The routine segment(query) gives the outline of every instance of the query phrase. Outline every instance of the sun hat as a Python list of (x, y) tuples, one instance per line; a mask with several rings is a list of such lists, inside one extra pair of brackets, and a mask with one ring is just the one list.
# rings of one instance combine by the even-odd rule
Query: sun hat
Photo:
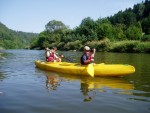
[(51, 50), (47, 47), (44, 49), (47, 51)]
[(90, 47), (86, 46), (85, 45), (84, 50), (88, 51), (89, 49), (90, 51)]

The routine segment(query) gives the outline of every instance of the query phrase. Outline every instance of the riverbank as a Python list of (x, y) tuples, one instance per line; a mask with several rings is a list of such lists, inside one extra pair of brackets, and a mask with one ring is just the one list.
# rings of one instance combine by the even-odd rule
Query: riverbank
[[(116, 41), (112, 41), (112, 42), (107, 38), (104, 39), (99, 41), (90, 41), (83, 44), (81, 41), (77, 40), (73, 42), (69, 42), (67, 43), (61, 42), (56, 44), (52, 44), (50, 45), (55, 46), (59, 49), (57, 50), (64, 51), (83, 51), (83, 47), (84, 45), (88, 45), (90, 48), (94, 48), (99, 52), (110, 52), (127, 53), (150, 53), (150, 41), (144, 41), (132, 40)], [(36, 48), (33, 49), (35, 50), (41, 50), (41, 48), (40, 47), (36, 47)], [(50, 46), (49, 48), (51, 48)], [(29, 47), (28, 49), (30, 49)]]
[(112, 43), (110, 49), (109, 47), (110, 50), (108, 51), (115, 52), (120, 52), (135, 53), (150, 53), (150, 42), (146, 42), (136, 41), (122, 41), (118, 42)]
[(146, 42), (134, 40), (130, 40), (118, 41), (111, 42), (107, 39), (105, 39), (100, 41), (96, 41), (88, 42), (87, 45), (88, 45), (92, 48), (96, 48), (98, 50), (96, 51), (109, 52), (117, 52), (132, 53), (150, 53), (150, 42)]

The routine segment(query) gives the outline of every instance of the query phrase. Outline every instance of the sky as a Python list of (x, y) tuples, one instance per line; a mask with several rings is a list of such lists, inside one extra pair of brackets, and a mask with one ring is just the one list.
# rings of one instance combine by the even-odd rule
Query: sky
[(45, 30), (45, 26), (49, 21), (54, 20), (62, 21), (65, 25), (69, 26), (72, 29), (80, 25), (81, 21), (86, 17), (90, 17), (95, 20), (113, 15), (119, 11), (121, 10), (124, 11), (125, 9), (131, 7), (132, 9), (134, 5), (138, 3), (140, 3), (144, 0), (0, 0), (0, 22), (7, 26), (9, 28), (16, 31), (21, 31), (28, 32), (39, 33)]

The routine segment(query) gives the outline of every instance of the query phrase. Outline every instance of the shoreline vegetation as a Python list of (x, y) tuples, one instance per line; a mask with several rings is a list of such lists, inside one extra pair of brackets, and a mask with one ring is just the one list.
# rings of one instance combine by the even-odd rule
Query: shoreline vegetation
[(128, 8), (124, 11), (120, 11), (112, 16), (104, 18), (99, 18), (96, 20), (91, 19), (93, 18), (87, 17), (82, 20), (80, 25), (73, 29), (71, 29), (61, 21), (53, 20), (49, 21), (45, 26), (45, 30), (38, 34), (29, 33), (27, 34), (23, 32), (15, 32), (9, 29), (4, 25), (0, 25), (0, 48), (11, 49), (25, 48), (28, 49), (37, 49), (41, 50), (46, 48), (46, 46), (50, 48), (54, 46), (58, 48), (58, 50), (64, 51), (68, 51), (72, 50), (77, 51), (82, 51), (84, 46), (87, 45), (101, 52), (116, 52), (139, 53), (150, 53), (150, 0), (145, 0), (144, 2), (140, 3), (134, 5), (133, 8)]
[[(87, 42), (86, 45), (90, 46), (90, 48), (96, 48), (96, 51), (99, 52), (111, 52), (126, 53), (150, 53), (150, 42), (144, 42), (136, 40), (128, 40), (113, 42), (111, 42), (107, 39), (102, 39), (104, 40), (96, 41)], [(75, 49), (70, 49), (66, 50), (60, 49), (58, 50), (65, 51), (72, 51), (76, 52), (77, 51), (83, 51), (83, 48), (81, 44), (79, 49), (79, 46), (78, 49), (74, 48)], [(37, 48), (32, 49), (28, 48), (24, 48), (24, 49), (37, 50), (41, 50), (41, 49), (37, 47)], [(5, 48), (1, 47), (0, 46), (0, 50), (5, 50)], [(78, 42), (77, 40), (76, 42)], [(54, 45), (55, 47), (55, 44)], [(78, 47), (78, 44), (77, 45)]]
[(114, 52), (129, 53), (150, 53), (150, 42), (143, 42), (136, 40), (127, 40), (121, 41), (111, 42), (107, 39), (105, 39), (98, 42), (96, 41), (88, 42), (87, 45), (88, 45), (92, 48), (96, 48), (98, 50), (96, 51), (105, 52)]
[[(144, 42), (137, 40), (128, 40), (120, 41), (110, 42), (110, 40), (106, 38), (105, 39), (98, 41), (90, 41), (85, 43), (87, 44), (84, 44), (90, 46), (90, 48), (96, 48), (96, 51), (99, 52), (112, 52), (127, 53), (150, 53), (150, 42)], [(65, 47), (64, 48), (68, 46), (68, 49), (61, 49), (60, 45), (62, 45), (60, 44), (64, 45), (61, 43), (56, 46), (60, 49), (58, 50), (65, 51), (75, 51), (73, 52), (79, 51), (83, 51), (83, 47), (82, 43), (78, 40), (74, 42), (67, 42), (69, 43), (65, 44)], [(70, 48), (71, 45), (79, 47), (77, 48), (79, 49), (74, 48), (76, 47)], [(42, 50), (39, 48), (34, 48), (34, 49), (38, 50)], [(55, 46), (57, 45), (53, 43), (53, 46)]]

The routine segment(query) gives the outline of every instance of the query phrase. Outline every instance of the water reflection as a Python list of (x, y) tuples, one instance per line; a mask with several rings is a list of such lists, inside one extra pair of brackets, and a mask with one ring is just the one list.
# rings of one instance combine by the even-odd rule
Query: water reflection
[(81, 88), (80, 89), (84, 97), (84, 100), (82, 101), (86, 102), (90, 101), (96, 96), (96, 92), (94, 88), (93, 89), (89, 88), (89, 84), (87, 83), (81, 82)]
[(56, 90), (58, 85), (61, 85), (59, 84), (60, 80), (59, 82), (59, 77), (54, 73), (50, 73), (52, 74), (45, 76), (47, 77), (46, 82), (46, 89), (52, 90)]
[(3, 73), (2, 68), (3, 65), (6, 60), (6, 57), (5, 59), (6, 54), (0, 52), (0, 81), (2, 81), (5, 77)]
[(1, 81), (6, 78), (2, 72), (0, 72), (0, 81)]
[[(92, 100), (92, 99), (96, 97), (96, 93), (104, 93), (108, 91), (109, 90), (113, 91), (113, 93), (118, 94), (132, 94), (132, 91), (130, 90), (134, 90), (134, 85), (126, 81), (122, 78), (106, 77), (94, 77), (96, 78), (82, 76), (76, 75), (72, 75), (60, 73), (45, 72), (46, 78), (46, 89), (51, 90), (57, 90), (58, 87), (61, 87), (61, 82), (72, 81), (70, 82), (78, 81), (80, 84), (80, 92), (81, 92), (83, 96), (83, 100), (84, 102), (88, 102)], [(69, 87), (71, 88), (72, 86), (70, 85)]]

